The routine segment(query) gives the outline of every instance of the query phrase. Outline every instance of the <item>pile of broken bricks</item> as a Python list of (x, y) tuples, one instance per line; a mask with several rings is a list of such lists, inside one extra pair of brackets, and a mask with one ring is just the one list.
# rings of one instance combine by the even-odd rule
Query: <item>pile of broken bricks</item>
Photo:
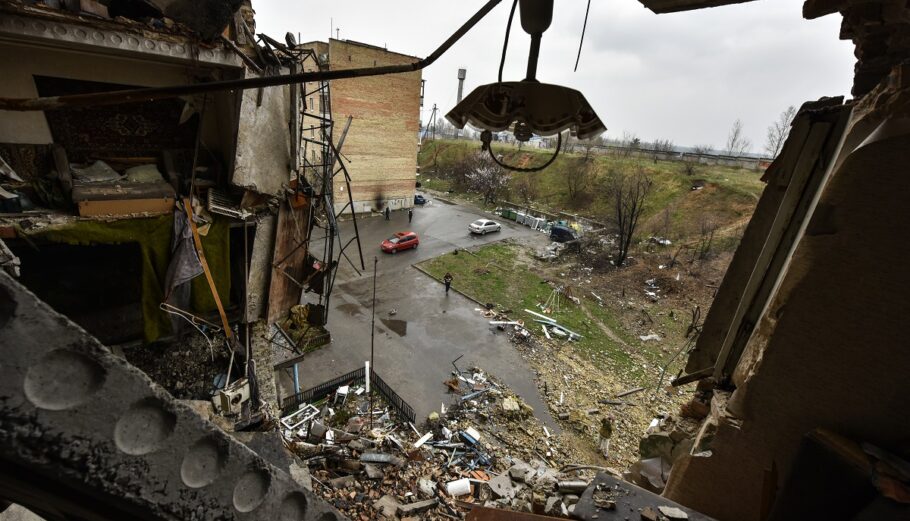
[(556, 469), (570, 461), (571, 454), (562, 451), (556, 435), (552, 434), (533, 417), (533, 410), (506, 387), (477, 369), (453, 372), (454, 381), (447, 384), (454, 394), (452, 404), (429, 417), (422, 430), (400, 419), (380, 401), (374, 403), (372, 429), (366, 419), (369, 415), (368, 396), (355, 387), (348, 388), (345, 402), (335, 407), (336, 397), (331, 396), (323, 403), (307, 405), (313, 416), (306, 428), (284, 433), (289, 447), (306, 463), (311, 473), (314, 491), (352, 519), (463, 519), (475, 505), (565, 517), (570, 515), (579, 496), (594, 474), (588, 467)]

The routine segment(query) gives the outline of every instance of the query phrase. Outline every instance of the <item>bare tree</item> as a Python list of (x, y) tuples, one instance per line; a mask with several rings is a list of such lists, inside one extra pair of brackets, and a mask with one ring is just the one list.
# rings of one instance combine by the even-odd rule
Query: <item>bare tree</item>
[(526, 210), (530, 210), (531, 203), (537, 196), (537, 188), (536, 177), (526, 175), (517, 181), (514, 186), (515, 192), (523, 203)]
[(502, 190), (508, 185), (510, 178), (509, 174), (501, 167), (494, 162), (486, 153), (477, 153), (469, 157), (468, 162), (467, 180), (471, 189), (482, 195), (484, 204), (494, 203)]
[(713, 151), (713, 145), (697, 145), (693, 147), (693, 153), (700, 155), (710, 155)]
[(652, 157), (654, 162), (657, 162), (658, 158), (660, 154), (666, 154), (668, 155), (674, 153), (674, 145), (671, 139), (658, 139), (651, 144), (651, 148), (653, 152), (653, 156)]
[(588, 161), (591, 157), (591, 153), (594, 148), (604, 146), (604, 139), (602, 135), (597, 137), (581, 140), (579, 140), (578, 143), (584, 151), (584, 161)]
[(618, 238), (618, 251), (614, 259), (614, 265), (620, 267), (624, 264), (627, 258), (638, 223), (653, 185), (653, 181), (646, 173), (643, 168), (639, 166), (631, 173), (616, 170), (608, 172), (603, 185), (604, 197), (610, 212), (605, 218), (614, 224), (617, 230)]
[(622, 157), (629, 157), (632, 153), (632, 151), (640, 148), (641, 144), (641, 140), (636, 134), (626, 131), (623, 136), (619, 144), (621, 149), (621, 153)]
[(752, 145), (751, 141), (744, 135), (744, 125), (740, 119), (736, 119), (734, 122), (727, 139), (725, 151), (732, 156), (740, 156), (748, 152)]
[(708, 258), (712, 250), (715, 233), (718, 227), (717, 223), (708, 216), (702, 216), (699, 222), (700, 234), (699, 241), (696, 247), (695, 255), (700, 260), (704, 260)]
[(682, 168), (682, 172), (688, 176), (692, 176), (698, 173), (698, 165), (697, 160), (687, 158), (683, 163)]
[(587, 162), (582, 161), (569, 167), (564, 176), (566, 182), (567, 194), (570, 202), (577, 201), (581, 198), (580, 196), (587, 190), (592, 176), (590, 166)]
[(779, 115), (778, 119), (768, 127), (767, 132), (766, 143), (764, 147), (765, 150), (771, 158), (776, 158), (780, 151), (789, 134), (791, 124), (797, 112), (795, 107), (791, 105)]

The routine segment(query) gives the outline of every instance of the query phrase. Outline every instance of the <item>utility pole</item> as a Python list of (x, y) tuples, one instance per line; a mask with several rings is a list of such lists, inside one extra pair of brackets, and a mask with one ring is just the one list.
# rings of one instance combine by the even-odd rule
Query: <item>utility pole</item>
[[(458, 85), (457, 98), (456, 105), (460, 104), (462, 100), (463, 92), (463, 86), (466, 75), (466, 69), (458, 69)], [(460, 136), (460, 130), (456, 128), (455, 133), (455, 137), (457, 140)]]
[[(369, 372), (374, 371), (374, 351), (375, 329), (375, 312), (376, 290), (376, 286), (378, 257), (374, 256), (373, 290), (372, 301), (371, 337), (371, 348)], [(370, 408), (369, 412), (370, 418), (370, 428), (372, 431), (373, 425), (373, 393), (371, 389), (369, 393), (370, 401)], [(367, 374), (365, 378), (369, 379), (371, 375)]]

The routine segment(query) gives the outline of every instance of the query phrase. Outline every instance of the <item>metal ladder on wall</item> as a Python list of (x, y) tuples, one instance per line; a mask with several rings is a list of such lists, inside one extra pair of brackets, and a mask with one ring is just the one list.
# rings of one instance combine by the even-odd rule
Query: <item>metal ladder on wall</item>
[[(329, 81), (321, 81), (309, 92), (306, 84), (299, 85), (303, 108), (299, 114), (298, 130), (299, 142), (295, 158), (298, 190), (308, 187), (312, 190), (309, 208), (309, 221), (311, 225), (307, 228), (304, 241), (308, 250), (311, 240), (323, 241), (321, 262), (330, 270), (325, 289), (319, 297), (318, 304), (324, 306), (322, 325), (327, 323), (331, 292), (334, 286), (340, 261), (343, 257), (359, 276), (365, 268), (351, 191), (351, 179), (340, 152), (352, 120), (349, 116), (341, 133), (337, 147), (333, 140), (334, 124), (331, 109), (331, 90)], [(342, 174), (348, 199), (346, 204), (336, 212), (334, 194), (335, 177)], [(338, 225), (338, 218), (349, 208), (355, 233), (344, 243)], [(305, 49), (300, 63), (305, 66), (309, 62), (322, 71), (326, 66), (313, 49)], [(360, 267), (356, 266), (346, 251), (356, 243)], [(321, 230), (322, 236), (313, 237), (313, 231), (317, 228)], [(314, 107), (309, 99), (319, 99), (318, 107)], [(335, 258), (335, 240), (341, 245)]]

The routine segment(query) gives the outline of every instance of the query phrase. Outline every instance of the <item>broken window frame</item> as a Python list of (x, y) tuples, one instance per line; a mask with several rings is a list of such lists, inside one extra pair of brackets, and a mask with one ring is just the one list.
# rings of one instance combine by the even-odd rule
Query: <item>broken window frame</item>
[[(836, 158), (843, 146), (845, 131), (851, 112), (850, 106), (842, 105), (842, 97), (837, 99), (805, 104), (795, 119), (789, 136), (780, 155), (766, 174), (767, 186), (731, 263), (752, 262), (746, 266), (746, 282), (729, 268), (719, 289), (706, 322), (720, 319), (719, 334), (702, 333), (690, 355), (684, 374), (671, 382), (676, 386), (711, 377), (720, 385), (728, 385), (760, 319), (764, 314), (813, 213), (822, 192), (833, 171)], [(736, 301), (735, 310), (715, 309), (717, 302)], [(751, 246), (759, 246), (753, 259), (746, 259), (742, 257), (753, 252)], [(765, 231), (761, 229), (762, 221), (772, 221)], [(775, 196), (780, 199), (773, 205)], [(706, 357), (714, 361), (706, 363)]]

